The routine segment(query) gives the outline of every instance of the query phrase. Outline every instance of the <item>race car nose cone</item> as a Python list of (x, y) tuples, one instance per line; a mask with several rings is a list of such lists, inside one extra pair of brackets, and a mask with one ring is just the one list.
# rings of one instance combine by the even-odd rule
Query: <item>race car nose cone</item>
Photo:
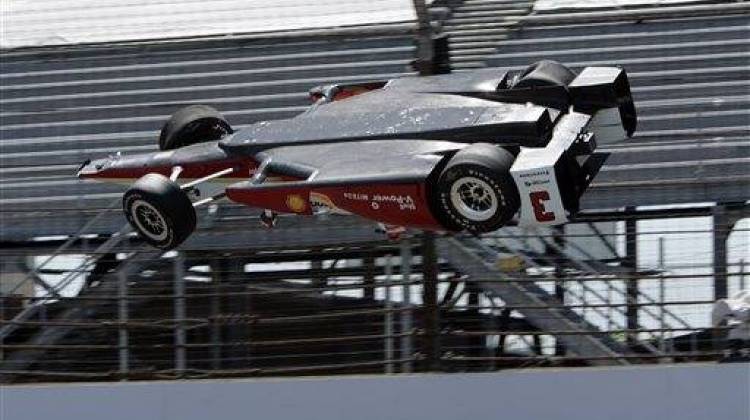
[(89, 166), (92, 160), (88, 159), (82, 163), (77, 169), (76, 171), (76, 175), (79, 179), (85, 176), (85, 172), (84, 172), (87, 168), (88, 164)]
[(93, 161), (87, 160), (80, 165), (77, 170), (76, 175), (79, 178), (89, 178), (94, 176), (100, 173), (107, 165), (107, 159), (98, 159)]

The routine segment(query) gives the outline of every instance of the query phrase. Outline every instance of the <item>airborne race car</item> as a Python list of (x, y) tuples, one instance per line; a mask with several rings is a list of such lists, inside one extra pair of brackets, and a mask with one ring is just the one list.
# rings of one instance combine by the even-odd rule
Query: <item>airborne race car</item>
[(559, 63), (543, 60), (514, 75), (497, 68), (435, 76), (407, 77), (384, 81), (318, 87), (309, 91), (314, 103), (307, 111), (291, 119), (259, 122), (235, 132), (217, 110), (204, 106), (191, 106), (176, 112), (160, 131), (159, 152), (86, 161), (79, 169), (78, 177), (117, 182), (136, 180), (123, 196), (125, 217), (146, 242), (163, 250), (177, 247), (196, 227), (195, 207), (226, 197), (235, 202), (263, 209), (262, 222), (272, 227), (277, 213), (309, 215), (323, 209), (356, 214), (383, 224), (437, 231), (468, 231), (477, 234), (496, 230), (518, 215), (520, 224), (551, 225), (564, 223), (578, 211), (580, 198), (607, 156), (595, 151), (597, 143), (619, 141), (635, 132), (636, 114), (625, 70), (612, 67), (586, 67), (578, 75)]

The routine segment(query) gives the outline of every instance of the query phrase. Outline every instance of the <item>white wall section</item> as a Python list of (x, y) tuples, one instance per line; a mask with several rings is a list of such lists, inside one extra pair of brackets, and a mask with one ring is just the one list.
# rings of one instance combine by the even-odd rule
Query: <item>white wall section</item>
[(2, 33), (0, 48), (141, 40), (233, 34), (243, 34), (276, 31), (415, 21), (416, 17), (410, 0), (182, 0), (4, 0), (0, 2), (2, 10)]

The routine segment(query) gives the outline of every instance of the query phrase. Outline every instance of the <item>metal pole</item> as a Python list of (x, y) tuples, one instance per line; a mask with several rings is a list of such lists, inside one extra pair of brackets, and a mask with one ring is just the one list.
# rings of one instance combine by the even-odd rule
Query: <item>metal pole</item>
[[(557, 261), (560, 256), (558, 251), (553, 246), (545, 245), (545, 253), (548, 254), (554, 255), (555, 266), (554, 275), (555, 280), (554, 289), (555, 295), (560, 305), (565, 306), (566, 302), (566, 284), (564, 279), (565, 275), (563, 268)], [(565, 232), (564, 227), (560, 226), (550, 228), (553, 235), (552, 241), (562, 249), (565, 245), (565, 241), (564, 236)], [(556, 336), (555, 341), (555, 356), (564, 356), (566, 351), (564, 346), (560, 340)]]
[(366, 254), (363, 259), (363, 264), (365, 268), (365, 272), (363, 284), (363, 296), (366, 301), (373, 302), (375, 301), (374, 293), (375, 283), (375, 256), (373, 250), (369, 250)]
[[(626, 242), (625, 246), (626, 250), (625, 262), (630, 270), (630, 278), (626, 280), (626, 329), (630, 331), (638, 330), (638, 305), (639, 288), (637, 276), (638, 265), (637, 256), (637, 220), (628, 218), (625, 222), (625, 238)], [(627, 333), (627, 340), (631, 345), (638, 341), (638, 334), (634, 332)], [(625, 211), (633, 211), (633, 207), (628, 207)]]
[(411, 241), (407, 238), (402, 240), (401, 245), (401, 265), (403, 286), (402, 287), (403, 304), (404, 308), (401, 312), (401, 357), (404, 361), (402, 362), (401, 371), (407, 373), (412, 372), (412, 363), (411, 359), (413, 351), (412, 338), (411, 332), (413, 328), (413, 319), (411, 299), (411, 272), (412, 258)]
[(413, 4), (417, 20), (417, 32), (416, 37), (417, 49), (416, 53), (417, 57), (417, 69), (421, 75), (427, 75), (432, 74), (432, 67), (434, 56), (434, 50), (432, 36), (432, 30), (429, 15), (429, 11), (424, 0), (413, 0)]
[[(222, 276), (226, 283), (224, 290), (227, 291), (224, 303), (224, 309), (231, 317), (248, 315), (252, 313), (252, 296), (246, 286), (237, 286), (241, 277), (245, 271), (243, 259), (224, 254), (220, 258)], [(248, 323), (239, 322), (228, 325), (223, 329), (225, 346), (222, 347), (222, 368), (244, 368), (251, 365), (251, 347), (240, 343), (252, 341), (252, 329)], [(232, 295), (233, 291), (239, 291), (240, 295)]]
[(440, 326), (438, 298), (438, 283), (437, 260), (435, 244), (435, 238), (433, 232), (425, 232), (423, 236), (422, 243), (423, 279), (423, 294), (425, 342), (425, 354), (427, 365), (427, 369), (433, 371), (440, 370), (441, 366), (440, 359), (441, 352), (440, 345)]
[(392, 278), (392, 258), (390, 254), (385, 256), (385, 270), (384, 293), (384, 305), (385, 309), (384, 328), (384, 334), (385, 338), (384, 342), (385, 368), (385, 374), (392, 374), (394, 370), (393, 361), (394, 344), (393, 341), (393, 321), (392, 304), (390, 290)]
[(726, 245), (729, 232), (729, 223), (726, 208), (722, 205), (718, 205), (713, 208), (713, 233), (714, 239), (713, 248), (714, 292), (714, 300), (727, 298), (728, 294), (727, 281), (727, 249)]
[(129, 318), (128, 307), (128, 293), (127, 274), (121, 269), (118, 273), (118, 321), (118, 346), (119, 368), (119, 373), (122, 380), (127, 380), (129, 369), (129, 340), (127, 324)]
[(184, 324), (186, 316), (185, 299), (184, 264), (184, 256), (179, 252), (174, 260), (174, 307), (175, 329), (174, 333), (175, 355), (175, 370), (178, 377), (182, 376), (186, 368), (186, 351), (185, 347), (186, 341), (186, 333), (184, 328)]
[(739, 289), (740, 291), (745, 290), (745, 260), (741, 258), (740, 263), (740, 270)]
[(612, 304), (613, 288), (611, 282), (607, 282), (608, 287), (607, 288), (607, 292), (606, 296), (607, 302), (607, 331), (612, 331), (614, 328), (614, 322), (613, 318), (614, 312), (614, 308)]
[(323, 272), (323, 261), (318, 259), (319, 260), (314, 260), (310, 261), (311, 266), (311, 270), (313, 273), (313, 287), (323, 289), (326, 285), (326, 278)]
[(665, 353), (665, 338), (666, 332), (665, 311), (666, 313), (665, 304), (666, 297), (665, 294), (665, 281), (664, 272), (665, 268), (664, 245), (664, 237), (659, 237), (659, 244), (658, 265), (660, 274), (659, 275), (659, 291), (660, 313), (660, 327), (661, 331), (660, 336), (660, 350)]
[(212, 318), (211, 327), (211, 341), (212, 345), (211, 352), (211, 363), (212, 369), (221, 369), (221, 327), (218, 318), (221, 313), (221, 292), (222, 288), (221, 281), (223, 274), (221, 271), (222, 265), (219, 261), (212, 261), (211, 266), (213, 289), (213, 295), (211, 298), (211, 314)]

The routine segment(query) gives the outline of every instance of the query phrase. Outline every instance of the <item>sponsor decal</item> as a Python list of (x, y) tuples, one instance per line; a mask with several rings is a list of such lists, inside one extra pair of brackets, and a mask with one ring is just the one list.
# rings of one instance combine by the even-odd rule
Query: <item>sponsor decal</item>
[(368, 194), (356, 193), (344, 193), (343, 195), (346, 199), (354, 201), (369, 201), (369, 196)]
[(376, 210), (380, 209), (382, 204), (386, 203), (390, 203), (398, 205), (399, 209), (403, 211), (405, 210), (414, 211), (416, 210), (416, 204), (414, 199), (409, 195), (385, 194), (375, 194), (371, 195), (362, 193), (344, 193), (343, 195), (345, 199), (356, 201), (369, 201), (372, 209)]
[(350, 214), (350, 213), (336, 206), (333, 201), (330, 197), (324, 194), (316, 192), (310, 192), (309, 200), (312, 207), (314, 211), (330, 211), (337, 214), (342, 214), (346, 215)]
[(551, 173), (546, 169), (542, 169), (532, 172), (519, 173), (519, 177), (522, 178), (530, 177), (535, 176), (547, 176)]
[(286, 204), (289, 209), (293, 212), (298, 213), (303, 213), (306, 209), (306, 200), (299, 195), (293, 194), (286, 197)]
[(378, 203), (393, 203), (398, 205), (400, 210), (405, 210), (416, 211), (416, 205), (412, 197), (408, 195), (384, 195), (376, 194), (372, 196), (372, 200), (373, 204)]
[(320, 193), (314, 192), (310, 192), (310, 204), (314, 207), (327, 207), (333, 209), (337, 208), (336, 207), (332, 200), (326, 195)]
[(535, 185), (540, 185), (549, 184), (551, 180), (547, 179), (541, 179), (543, 180), (524, 181), (524, 185), (527, 187), (529, 187)]

